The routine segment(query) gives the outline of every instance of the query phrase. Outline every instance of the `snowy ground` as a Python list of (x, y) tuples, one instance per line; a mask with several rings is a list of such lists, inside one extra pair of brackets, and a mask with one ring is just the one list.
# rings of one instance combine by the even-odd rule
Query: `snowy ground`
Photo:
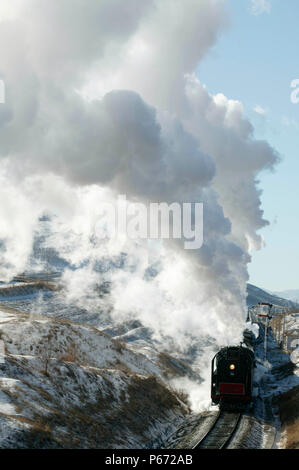
[[(117, 324), (111, 320), (108, 306), (100, 298), (96, 305), (86, 299), (86, 305), (64, 300), (63, 293), (45, 285), (34, 282), (0, 286), (0, 338), (5, 344), (4, 364), (0, 364), (0, 447), (124, 447), (180, 447), (182, 443), (206, 429), (214, 414), (209, 410), (201, 414), (190, 414), (182, 396), (173, 391), (171, 385), (183, 382), (197, 394), (200, 381), (200, 371), (193, 358), (198, 356), (201, 348), (213, 347), (208, 338), (206, 343), (179, 355), (157, 340), (149, 329), (144, 328), (138, 321), (129, 321)], [(257, 365), (255, 372), (255, 395), (253, 412), (244, 416), (240, 428), (239, 440), (234, 443), (234, 447), (257, 448), (271, 447), (275, 439), (275, 447), (282, 447), (278, 405), (279, 397), (298, 386), (299, 379), (289, 356), (280, 350), (273, 337), (269, 336), (267, 362), (264, 361), (263, 338), (264, 329), (260, 325), (260, 338), (256, 345)], [(209, 402), (209, 390), (205, 389), (206, 402)]]
[(89, 325), (82, 325), (63, 320), (17, 312), (2, 305), (0, 312), (0, 326), (1, 340), (5, 346), (5, 354), (0, 363), (0, 448), (110, 448), (157, 447), (184, 419), (189, 410), (176, 394), (166, 387), (168, 370), (163, 363), (155, 364), (145, 356), (132, 351), (123, 344)]
[(255, 383), (256, 387), (255, 391), (254, 412), (255, 418), (268, 425), (275, 428), (276, 432), (274, 447), (279, 448), (284, 447), (281, 438), (281, 425), (279, 413), (279, 404), (285, 394), (290, 391), (296, 389), (299, 385), (298, 368), (292, 361), (290, 355), (282, 351), (279, 347), (272, 334), (271, 329), (269, 332), (266, 360), (265, 361), (264, 340), (264, 325), (260, 326), (261, 333), (260, 340), (256, 347), (257, 367), (255, 371)]
[(206, 338), (202, 341), (196, 340), (190, 336), (190, 348), (179, 350), (173, 339), (168, 337), (157, 337), (150, 328), (146, 328), (137, 320), (116, 321), (111, 314), (109, 302), (106, 297), (99, 294), (97, 298), (87, 295), (81, 300), (66, 298), (64, 290), (51, 291), (44, 289), (36, 290), (35, 294), (30, 296), (25, 288), (23, 295), (8, 298), (2, 295), (2, 290), (0, 287), (0, 303), (10, 308), (14, 308), (31, 314), (40, 315), (52, 318), (69, 321), (92, 326), (107, 334), (111, 337), (126, 344), (127, 348), (137, 353), (141, 353), (154, 363), (164, 363), (164, 369), (168, 369), (168, 380), (179, 377), (189, 379), (184, 381), (180, 381), (179, 388), (188, 391), (191, 387), (193, 391), (202, 382), (201, 369), (201, 361), (202, 353), (210, 350), (212, 356), (218, 348), (210, 338)]
[[(281, 420), (280, 403), (287, 394), (296, 391), (298, 403), (299, 381), (298, 370), (291, 360), (289, 355), (280, 350), (270, 331), (268, 338), (267, 356), (265, 361), (264, 350), (264, 326), (260, 324), (259, 329), (260, 334), (255, 345), (255, 351), (257, 362), (254, 371), (254, 397), (252, 406), (243, 414), (238, 431), (228, 447), (236, 449), (259, 449), (284, 448), (286, 440), (286, 430), (282, 431)], [(165, 442), (165, 448), (192, 448), (208, 431), (218, 411), (218, 407), (214, 407), (215, 411), (209, 411), (202, 413), (198, 416), (188, 417), (182, 425)], [(291, 416), (293, 424), (295, 416)], [(258, 330), (253, 325), (252, 330)]]

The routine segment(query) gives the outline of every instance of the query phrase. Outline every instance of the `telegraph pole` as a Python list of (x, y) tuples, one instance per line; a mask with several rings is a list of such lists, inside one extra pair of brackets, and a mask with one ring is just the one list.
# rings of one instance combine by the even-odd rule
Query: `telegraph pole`
[(247, 320), (245, 321), (250, 322), (251, 321), (250, 314), (250, 307), (248, 307)]
[(267, 348), (268, 332), (268, 323), (269, 319), (267, 314), (266, 321), (265, 332), (264, 349), (264, 361), (266, 361), (267, 357)]
[(266, 306), (268, 307), (268, 313), (266, 314), (261, 314), (257, 316), (264, 317), (265, 319), (265, 326), (264, 345), (264, 361), (266, 361), (267, 355), (267, 351), (268, 335), (269, 321), (271, 320), (272, 316), (271, 317), (271, 312), (273, 305), (274, 304), (266, 303), (259, 303), (259, 305)]

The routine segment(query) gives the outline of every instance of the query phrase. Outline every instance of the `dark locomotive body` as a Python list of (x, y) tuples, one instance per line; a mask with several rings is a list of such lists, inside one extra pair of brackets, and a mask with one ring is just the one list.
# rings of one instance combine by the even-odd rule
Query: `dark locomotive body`
[(219, 404), (221, 408), (242, 408), (251, 402), (252, 398), (253, 378), (253, 370), (255, 362), (253, 352), (246, 347), (238, 346), (240, 347), (227, 347), (220, 350), (214, 357), (212, 361), (211, 394), (213, 404)]

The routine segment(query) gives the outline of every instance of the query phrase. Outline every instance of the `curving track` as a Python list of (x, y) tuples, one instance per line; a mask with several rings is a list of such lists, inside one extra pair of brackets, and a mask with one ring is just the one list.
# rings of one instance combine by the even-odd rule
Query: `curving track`
[(227, 448), (235, 434), (239, 425), (243, 413), (238, 413), (224, 412), (220, 411), (218, 414), (213, 424), (210, 429), (206, 434), (201, 440), (197, 442), (193, 449), (222, 449)]

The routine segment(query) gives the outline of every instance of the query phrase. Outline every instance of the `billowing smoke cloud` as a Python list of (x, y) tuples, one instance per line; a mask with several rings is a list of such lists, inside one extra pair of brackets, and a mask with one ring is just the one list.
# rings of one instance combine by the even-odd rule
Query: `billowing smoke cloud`
[[(126, 0), (52, 0), (26, 0), (17, 2), (14, 12), (0, 11), (0, 77), (6, 82), (6, 103), (0, 106), (0, 154), (4, 184), (0, 191), (2, 255), (1, 276), (10, 277), (25, 267), (38, 218), (46, 211), (53, 213), (52, 235), (47, 242), (78, 270), (64, 274), (71, 298), (84, 296), (84, 292), (78, 293), (82, 278), (86, 289), (107, 278), (112, 284), (111, 302), (116, 320), (136, 317), (159, 334), (171, 335), (183, 348), (185, 334), (192, 332), (194, 336), (209, 335), (222, 344), (238, 340), (244, 325), (248, 254), (251, 248), (260, 248), (262, 241), (256, 231), (268, 224), (263, 218), (257, 178), (260, 171), (272, 168), (279, 157), (268, 144), (254, 139), (252, 126), (244, 115), (242, 104), (220, 94), (211, 96), (195, 74), (199, 63), (229, 23), (224, 0)], [(126, 194), (128, 199), (148, 204), (152, 201), (204, 202), (204, 246), (196, 252), (184, 250), (182, 243), (171, 241), (158, 245), (121, 239), (95, 240), (92, 236), (101, 201), (114, 201), (118, 194)], [(118, 268), (99, 273), (97, 264), (117, 259), (126, 253)], [(154, 263), (156, 272), (154, 277), (145, 275)]]

